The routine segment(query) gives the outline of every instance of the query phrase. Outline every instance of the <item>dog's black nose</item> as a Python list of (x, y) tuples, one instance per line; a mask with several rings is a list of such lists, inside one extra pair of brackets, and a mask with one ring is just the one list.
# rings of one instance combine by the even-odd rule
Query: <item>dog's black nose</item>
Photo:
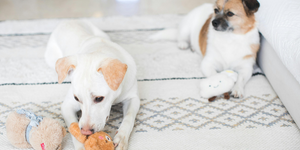
[(84, 135), (92, 135), (94, 133), (94, 129), (89, 129), (85, 127), (83, 128), (81, 128), (81, 133)]
[(215, 18), (212, 22), (212, 24), (214, 27), (218, 27), (220, 23), (220, 20), (216, 19)]
[(91, 132), (94, 133), (94, 129), (90, 129)]

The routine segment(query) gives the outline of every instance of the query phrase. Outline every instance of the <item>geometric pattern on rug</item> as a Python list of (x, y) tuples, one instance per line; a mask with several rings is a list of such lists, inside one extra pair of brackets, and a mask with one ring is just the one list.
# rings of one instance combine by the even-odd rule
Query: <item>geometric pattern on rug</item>
[[(233, 99), (227, 100), (220, 98), (212, 102), (208, 102), (207, 99), (198, 99), (190, 98), (180, 99), (176, 98), (162, 99), (158, 98), (150, 100), (145, 99), (141, 99), (141, 107), (136, 119), (134, 132), (163, 131), (191, 130), (216, 129), (222, 129), (227, 128), (232, 129), (243, 128), (276, 127), (295, 127), (296, 125), (277, 96), (269, 98), (270, 94), (266, 94), (260, 97), (254, 96), (250, 96), (244, 99), (239, 100)], [(6, 102), (8, 103), (0, 102), (0, 134), (4, 133), (6, 119), (11, 110), (22, 109), (26, 109), (32, 111), (38, 115), (51, 118), (57, 120), (66, 127), (64, 120), (60, 112), (61, 102), (42, 101), (44, 102)], [(119, 127), (122, 120), (122, 104), (119, 104), (112, 107), (110, 117), (104, 130), (113, 136)]]
[(138, 114), (136, 124), (136, 132), (147, 132), (147, 130), (153, 130), (157, 131), (170, 130), (172, 131), (181, 130), (221, 129), (226, 128), (232, 129), (241, 128), (276, 127), (292, 127), (296, 126), (295, 123), (277, 96), (271, 99), (263, 98), (268, 96), (268, 94), (261, 97), (252, 96), (239, 100), (232, 99), (228, 100), (223, 99), (219, 99), (213, 102), (208, 102), (207, 99), (196, 99), (192, 98), (180, 99), (176, 98), (164, 99), (158, 99), (150, 100), (142, 99), (140, 111)]

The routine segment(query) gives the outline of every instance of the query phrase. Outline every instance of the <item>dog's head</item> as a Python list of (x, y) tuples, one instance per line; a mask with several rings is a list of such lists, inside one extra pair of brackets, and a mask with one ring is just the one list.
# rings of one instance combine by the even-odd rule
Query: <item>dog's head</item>
[(245, 34), (246, 33), (255, 27), (255, 18), (254, 13), (257, 12), (260, 5), (258, 1), (256, 0), (217, 0), (214, 9), (214, 13), (212, 21), (212, 25), (216, 31), (227, 31), (241, 34)]
[(79, 123), (81, 130), (82, 134), (88, 135), (101, 130), (104, 128), (105, 124), (109, 117), (111, 107), (114, 101), (121, 92), (122, 88), (120, 85), (122, 82), (124, 77), (127, 70), (127, 65), (121, 62), (117, 59), (109, 58), (101, 56), (92, 53), (88, 54), (75, 55), (62, 58), (57, 60), (56, 65), (56, 70), (58, 74), (58, 79), (59, 83), (63, 82), (67, 75), (70, 75), (72, 89), (74, 95), (73, 99), (77, 101), (80, 105), (82, 113)]

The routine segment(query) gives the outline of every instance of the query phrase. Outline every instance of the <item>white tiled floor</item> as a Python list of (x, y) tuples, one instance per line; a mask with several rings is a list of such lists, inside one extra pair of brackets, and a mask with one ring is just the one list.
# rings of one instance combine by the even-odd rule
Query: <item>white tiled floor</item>
[(31, 19), (56, 18), (65, 18), (88, 17), (97, 17), (119, 15), (129, 16), (136, 15), (145, 15), (168, 14), (185, 14), (194, 8), (204, 3), (208, 2), (212, 3), (216, 0), (0, 0), (0, 20), (8, 20)]

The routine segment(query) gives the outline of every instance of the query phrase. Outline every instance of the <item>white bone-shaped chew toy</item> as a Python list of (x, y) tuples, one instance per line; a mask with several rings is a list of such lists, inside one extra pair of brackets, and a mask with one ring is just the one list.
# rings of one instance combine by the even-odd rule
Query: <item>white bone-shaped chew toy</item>
[(233, 88), (234, 84), (237, 80), (238, 74), (235, 72), (231, 70), (226, 70), (209, 77), (205, 78), (207, 79), (202, 79), (200, 82), (200, 96), (204, 98), (209, 98), (223, 94), (230, 91)]

